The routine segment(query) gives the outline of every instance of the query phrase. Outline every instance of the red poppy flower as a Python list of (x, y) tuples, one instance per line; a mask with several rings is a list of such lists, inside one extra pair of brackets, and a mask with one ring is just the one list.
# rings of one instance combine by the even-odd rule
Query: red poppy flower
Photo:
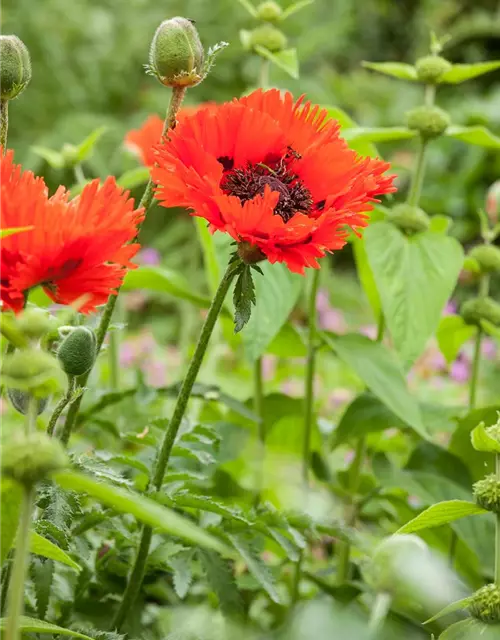
[[(140, 128), (129, 131), (125, 137), (125, 147), (135, 154), (145, 166), (153, 166), (155, 159), (154, 148), (159, 142), (162, 136), (164, 120), (157, 115), (151, 115), (145, 121)], [(208, 102), (201, 105), (197, 105), (193, 106), (189, 105), (182, 108), (177, 115), (177, 121), (180, 122), (186, 117), (191, 116), (202, 108), (213, 108), (216, 103)]]
[(1, 299), (4, 307), (18, 311), (22, 310), (28, 291), (39, 284), (56, 303), (70, 304), (84, 296), (84, 302), (79, 311), (86, 312), (94, 310), (96, 306), (105, 303), (108, 297), (122, 282), (126, 269), (135, 266), (129, 262), (139, 248), (139, 244), (131, 243), (137, 233), (137, 226), (143, 219), (143, 210), (134, 210), (133, 200), (116, 185), (114, 178), (108, 178), (101, 187), (98, 179), (85, 186), (80, 196), (68, 201), (69, 194), (62, 186), (50, 199), (43, 180), (13, 164), (13, 152), (9, 150), (1, 160), (1, 192), (2, 228), (34, 227), (30, 230), (2, 238), (1, 254)]
[(259, 90), (246, 97), (209, 109), (203, 109), (181, 121), (165, 142), (156, 148), (156, 165), (151, 172), (157, 185), (156, 196), (165, 207), (185, 207), (209, 222), (211, 231), (219, 230), (230, 234), (240, 245), (240, 255), (251, 253), (255, 261), (266, 257), (271, 262), (285, 262), (291, 271), (303, 273), (305, 267), (319, 267), (317, 259), (327, 252), (339, 249), (345, 244), (349, 228), (356, 230), (365, 226), (376, 195), (394, 191), (393, 176), (383, 176), (390, 165), (378, 159), (364, 158), (356, 154), (339, 135), (339, 124), (333, 120), (327, 121), (327, 112), (300, 99), (294, 103), (291, 93), (282, 94), (276, 90)]

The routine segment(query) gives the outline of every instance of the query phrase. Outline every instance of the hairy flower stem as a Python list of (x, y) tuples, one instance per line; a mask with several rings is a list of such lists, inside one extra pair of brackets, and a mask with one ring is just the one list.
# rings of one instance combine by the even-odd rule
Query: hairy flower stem
[[(110, 296), (105, 307), (98, 327), (96, 331), (97, 355), (98, 355), (102, 347), (116, 304), (120, 288), (118, 288), (116, 294)], [(180, 107), (186, 91), (185, 87), (173, 87), (171, 97), (165, 120), (162, 133), (162, 138), (170, 128), (174, 128), (176, 121), (176, 115)], [(69, 409), (61, 437), (61, 443), (67, 445), (77, 418), (83, 397), (83, 392)], [(146, 215), (151, 206), (154, 194), (154, 185), (152, 179), (150, 178), (137, 208), (143, 208)], [(85, 387), (92, 370), (79, 378), (80, 387)]]
[(63, 411), (66, 407), (71, 401), (75, 392), (76, 388), (76, 376), (68, 376), (68, 386), (66, 392), (55, 407), (47, 427), (47, 434), (52, 437), (58, 420)]
[(3, 149), (3, 154), (7, 153), (6, 152), (7, 139), (8, 127), (8, 100), (0, 100), (0, 145)]
[[(168, 464), (173, 446), (182, 420), (207, 347), (228, 290), (235, 276), (240, 271), (241, 262), (231, 262), (228, 267), (217, 289), (201, 331), (196, 347), (178, 395), (174, 410), (161, 444), (149, 490), (153, 492), (160, 491)], [(138, 553), (120, 606), (113, 622), (113, 628), (119, 632), (135, 602), (143, 581), (152, 533), (152, 529), (145, 525), (142, 530)]]
[[(8, 595), (7, 618), (5, 630), (5, 640), (21, 640), (21, 635), (20, 623), (24, 608), (24, 588), (29, 558), (29, 548), (31, 525), (35, 499), (35, 487), (31, 485), (23, 485), (23, 491), (19, 524), (11, 578)], [(26, 416), (25, 429), (27, 434), (36, 429), (37, 407), (37, 399), (31, 395)]]

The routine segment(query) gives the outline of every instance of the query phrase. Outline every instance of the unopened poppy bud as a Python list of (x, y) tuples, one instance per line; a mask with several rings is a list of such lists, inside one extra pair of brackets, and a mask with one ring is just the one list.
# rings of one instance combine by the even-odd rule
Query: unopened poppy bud
[[(25, 416), (28, 412), (31, 395), (29, 392), (18, 389), (8, 388), (7, 393), (8, 397), (12, 405), (17, 411)], [(43, 398), (39, 398), (36, 400), (37, 404), (37, 415), (40, 415), (44, 411), (48, 404), (48, 397)]]
[(496, 513), (500, 513), (500, 481), (496, 476), (496, 474), (490, 474), (473, 485), (473, 494), (477, 504), (487, 510)]
[(466, 301), (462, 306), (460, 310), (461, 315), (467, 324), (476, 325), (480, 325), (481, 319), (489, 322), (496, 326), (500, 326), (500, 304), (491, 298), (489, 297), (478, 297)]
[(58, 389), (64, 378), (63, 374), (56, 359), (47, 352), (37, 349), (24, 349), (5, 356), (2, 368), (2, 378), (5, 385), (9, 388), (18, 389), (30, 392), (38, 397), (46, 397)]
[(0, 35), (0, 79), (1, 99), (5, 101), (17, 97), (24, 89), (31, 80), (31, 63), (28, 50), (24, 44), (17, 36), (11, 35)]
[(267, 22), (276, 22), (280, 20), (282, 16), (283, 12), (282, 8), (278, 4), (272, 0), (268, 0), (263, 2), (258, 5), (256, 11), (258, 19)]
[(478, 263), (481, 273), (500, 273), (500, 248), (494, 245), (487, 245), (483, 244), (475, 247), (467, 254)]
[(418, 59), (415, 65), (418, 79), (427, 84), (433, 84), (438, 83), (445, 73), (452, 68), (452, 64), (445, 59), (439, 56), (435, 56), (431, 55)]
[(24, 311), (18, 318), (18, 326), (25, 336), (30, 339), (36, 340), (41, 338), (51, 330), (53, 324), (52, 319), (49, 314), (41, 309), (31, 308)]
[(428, 230), (430, 223), (429, 217), (425, 211), (418, 207), (403, 203), (392, 207), (388, 214), (388, 220), (403, 231), (409, 234)]
[(44, 433), (36, 432), (26, 435), (19, 435), (15, 438), (6, 442), (3, 446), (2, 461), (2, 474), (28, 486), (45, 479), (48, 474), (65, 468), (68, 464), (68, 458), (62, 446), (58, 440), (51, 438)]
[(204, 51), (197, 30), (192, 21), (182, 17), (176, 17), (161, 23), (155, 33), (151, 44), (149, 58), (149, 68), (163, 85), (174, 87), (187, 87), (197, 85), (203, 78)]
[(495, 224), (499, 221), (500, 213), (500, 180), (496, 180), (490, 187), (487, 192), (486, 199), (486, 212), (491, 222)]
[(450, 119), (447, 113), (438, 107), (434, 106), (428, 106), (424, 105), (411, 110), (407, 114), (407, 124), (408, 128), (418, 131), (423, 139), (426, 140), (438, 137), (444, 133), (450, 124)]
[(270, 24), (264, 24), (247, 33), (246, 31), (247, 36), (244, 40), (244, 45), (249, 49), (253, 49), (258, 46), (261, 46), (271, 52), (279, 52), (286, 48), (287, 44), (287, 38), (283, 32)]
[(490, 584), (481, 588), (472, 595), (472, 600), (469, 604), (469, 611), (471, 616), (487, 624), (500, 623), (500, 587), (494, 584)]
[(62, 335), (66, 334), (61, 343), (57, 351), (57, 356), (66, 374), (72, 376), (79, 376), (88, 372), (93, 366), (97, 353), (96, 339), (93, 331), (87, 327), (66, 327), (59, 329)]

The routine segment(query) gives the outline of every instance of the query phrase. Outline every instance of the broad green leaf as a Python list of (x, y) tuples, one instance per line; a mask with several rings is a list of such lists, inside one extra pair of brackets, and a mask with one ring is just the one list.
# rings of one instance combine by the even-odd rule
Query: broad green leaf
[(265, 48), (259, 45), (255, 45), (254, 49), (259, 55), (268, 60), (284, 71), (294, 79), (299, 79), (299, 64), (296, 49), (292, 48), (277, 52), (272, 52)]
[[(22, 616), (20, 620), (20, 630), (24, 633), (30, 633), (49, 634), (53, 636), (58, 635), (69, 636), (81, 639), (82, 640), (94, 640), (90, 637), (81, 633), (64, 628), (58, 626), (44, 621), (25, 616)], [(4, 630), (6, 627), (7, 618), (2, 618), (0, 621), (0, 630)]]
[(439, 81), (442, 82), (452, 84), (457, 84), (490, 72), (500, 68), (500, 61), (490, 61), (486, 62), (471, 64), (454, 64), (450, 70), (445, 73)]
[(282, 14), (281, 19), (283, 20), (287, 18), (295, 13), (308, 6), (314, 2), (314, 0), (299, 0), (292, 4), (285, 9)]
[(103, 135), (106, 131), (108, 127), (102, 126), (97, 128), (88, 135), (76, 148), (76, 162), (81, 163), (90, 156), (94, 148), (98, 141)]
[(388, 142), (413, 138), (417, 135), (415, 131), (402, 127), (370, 128), (354, 127), (343, 132), (343, 137), (349, 142), (354, 141), (360, 141), (376, 143), (381, 142)]
[(387, 75), (401, 79), (413, 81), (417, 81), (417, 74), (414, 66), (404, 63), (391, 62), (373, 63), (364, 61), (362, 64), (364, 67), (381, 73)]
[(368, 227), (364, 234), (365, 245), (369, 261), (381, 300), (383, 312), (396, 349), (406, 367), (411, 365), (424, 350), (428, 340), (437, 329), (442, 311), (454, 288), (463, 262), (463, 250), (458, 241), (453, 238), (431, 232), (420, 233), (408, 238), (396, 227), (387, 222), (379, 222)]
[(466, 609), (472, 600), (472, 597), (467, 597), (451, 603), (447, 606), (442, 609), (430, 618), (423, 623), (428, 624), (454, 612), (457, 611)]
[(474, 336), (477, 329), (473, 326), (467, 325), (461, 316), (455, 315), (451, 315), (441, 318), (436, 334), (439, 347), (447, 362), (450, 363), (456, 359), (461, 348), (465, 342)]
[(52, 168), (58, 169), (62, 169), (65, 164), (65, 160), (63, 154), (59, 152), (49, 148), (35, 145), (30, 148), (36, 154), (43, 158)]
[(22, 487), (17, 483), (9, 478), (1, 477), (0, 480), (0, 566), (2, 566), (14, 542), (18, 525), (20, 506), (22, 498)]
[(373, 341), (364, 336), (355, 334), (348, 334), (341, 336), (323, 333), (324, 340), (338, 356), (343, 361), (350, 366), (371, 391), (399, 418), (414, 429), (422, 438), (429, 438), (422, 421), (421, 411), (417, 402), (408, 391), (404, 373), (399, 363), (392, 352), (383, 344)]
[(218, 539), (211, 535), (189, 520), (180, 516), (172, 510), (162, 506), (151, 499), (129, 491), (111, 485), (96, 481), (89, 477), (79, 473), (70, 471), (53, 474), (53, 478), (61, 487), (80, 493), (87, 494), (116, 511), (130, 514), (148, 526), (157, 528), (169, 534), (174, 535), (204, 547), (215, 550), (224, 555), (232, 556), (231, 551)]
[(210, 304), (210, 300), (193, 292), (188, 282), (178, 272), (161, 267), (143, 266), (136, 269), (129, 270), (125, 278), (123, 286), (123, 290), (128, 291), (136, 289), (142, 289), (159, 293), (165, 293), (181, 299), (187, 300), (200, 307), (207, 308)]
[(149, 169), (146, 167), (137, 167), (123, 173), (117, 180), (117, 183), (121, 188), (129, 190), (137, 187), (148, 182), (149, 178)]
[(471, 433), (471, 441), (473, 448), (477, 451), (491, 453), (500, 453), (500, 443), (487, 432), (484, 423), (480, 423)]
[(207, 576), (208, 582), (218, 598), (221, 611), (228, 616), (243, 616), (244, 612), (243, 602), (235, 583), (232, 571), (226, 560), (222, 558), (217, 554), (211, 551), (204, 550), (200, 550), (198, 554)]
[(435, 215), (430, 218), (430, 223), (429, 230), (435, 233), (442, 233), (446, 234), (448, 231), (452, 223), (452, 219), (450, 217), (442, 215)]
[(0, 238), (3, 238), (16, 234), (32, 230), (35, 226), (26, 226), (24, 227), (19, 227), (4, 229), (0, 229)]
[(487, 624), (473, 618), (469, 618), (455, 623), (450, 626), (439, 636), (439, 640), (497, 640), (500, 636), (500, 625)]
[(461, 518), (472, 515), (487, 513), (486, 510), (474, 503), (463, 500), (450, 500), (433, 505), (421, 513), (416, 517), (401, 527), (396, 533), (400, 534), (405, 533), (410, 533), (447, 524)]
[(364, 238), (357, 237), (352, 240), (352, 244), (356, 266), (357, 274), (363, 289), (374, 314), (375, 318), (379, 319), (381, 311), (381, 303), (374, 277), (368, 261)]
[(496, 423), (500, 409), (500, 404), (490, 406), (473, 410), (459, 420), (458, 425), (452, 435), (449, 447), (449, 450), (460, 458), (467, 466), (471, 472), (472, 480), (476, 481), (483, 478), (485, 475), (494, 471), (494, 458), (491, 454), (477, 451), (471, 446), (471, 434), (480, 422), (490, 425)]
[(62, 563), (78, 571), (81, 571), (81, 566), (74, 561), (70, 556), (59, 547), (47, 539), (35, 532), (32, 532), (30, 539), (30, 552)]
[(282, 264), (271, 264), (265, 261), (261, 267), (264, 275), (253, 273), (255, 288), (256, 303), (252, 310), (252, 315), (242, 334), (242, 338), (246, 355), (249, 360), (253, 361), (261, 356), (286, 322), (298, 299), (304, 280), (299, 274), (292, 273)]
[[(329, 119), (337, 120), (341, 128), (341, 135), (345, 136), (348, 130), (352, 128), (357, 128), (357, 125), (348, 114), (338, 107), (327, 105), (323, 105), (321, 106), (326, 109)], [(361, 140), (358, 140), (349, 142), (349, 147), (363, 155), (374, 157), (379, 155), (375, 146), (373, 143)]]
[(302, 335), (292, 323), (286, 322), (279, 332), (271, 342), (267, 348), (267, 353), (279, 356), (280, 357), (303, 357), (307, 355), (307, 348)]
[(457, 139), (469, 144), (494, 149), (500, 149), (500, 137), (496, 136), (485, 127), (480, 125), (467, 127), (457, 126), (452, 126), (448, 127), (445, 133), (446, 136)]

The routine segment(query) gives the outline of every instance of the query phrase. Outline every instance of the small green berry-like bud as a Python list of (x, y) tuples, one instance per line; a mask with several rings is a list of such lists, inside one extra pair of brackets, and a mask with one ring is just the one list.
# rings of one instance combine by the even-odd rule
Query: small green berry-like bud
[(478, 245), (471, 250), (468, 254), (470, 257), (477, 261), (478, 264), (482, 273), (500, 273), (500, 248), (494, 245)]
[(427, 84), (433, 84), (438, 83), (444, 74), (452, 68), (452, 64), (445, 59), (439, 56), (434, 56), (432, 55), (421, 58), (417, 61), (415, 66), (419, 80)]
[(179, 87), (187, 87), (197, 85), (203, 78), (202, 71), (204, 59), (204, 51), (197, 30), (192, 21), (182, 17), (176, 17), (165, 21), (157, 28), (151, 44), (149, 57), (150, 69), (164, 86)]
[(33, 308), (29, 308), (22, 313), (18, 320), (18, 326), (27, 338), (35, 340), (42, 338), (45, 335), (51, 330), (53, 324), (50, 315), (41, 309)]
[(424, 105), (411, 110), (407, 114), (407, 122), (408, 128), (418, 131), (423, 139), (427, 140), (438, 137), (444, 133), (450, 124), (450, 119), (447, 113), (438, 107), (434, 106), (426, 106)]
[(17, 36), (11, 35), (0, 35), (0, 78), (1, 100), (9, 100), (15, 98), (20, 94), (31, 80), (31, 63), (28, 50), (24, 44)]
[(410, 234), (427, 230), (430, 224), (430, 220), (426, 212), (418, 207), (403, 203), (395, 206), (391, 209), (388, 215), (388, 219), (399, 228), (406, 233)]
[[(31, 394), (22, 390), (9, 388), (7, 391), (8, 396), (11, 403), (16, 410), (23, 415), (27, 415)], [(37, 398), (37, 415), (39, 415), (46, 409), (48, 402), (48, 398)]]
[(256, 10), (258, 19), (267, 22), (276, 22), (280, 20), (282, 16), (283, 12), (281, 7), (277, 3), (272, 0), (266, 0), (258, 5)]
[(469, 613), (475, 618), (487, 624), (500, 623), (500, 588), (494, 584), (489, 584), (478, 590), (472, 597), (472, 601), (469, 605)]
[(279, 52), (286, 48), (287, 42), (287, 38), (283, 32), (270, 24), (265, 24), (249, 32), (248, 43), (248, 48), (253, 50), (256, 46), (260, 46), (271, 52)]
[(58, 389), (63, 379), (63, 374), (56, 359), (47, 352), (36, 349), (27, 349), (18, 351), (5, 357), (2, 369), (2, 377), (5, 385), (9, 388), (18, 389), (31, 392), (38, 397), (46, 397)]
[(52, 439), (44, 433), (35, 432), (28, 435), (19, 436), (11, 441), (3, 444), (2, 465), (2, 474), (12, 478), (21, 483), (29, 486), (44, 479), (49, 473), (65, 468), (68, 463), (68, 458), (62, 446), (58, 440)]
[(500, 513), (500, 480), (496, 478), (496, 474), (490, 474), (481, 480), (475, 483), (473, 487), (473, 494), (478, 505), (489, 511), (496, 513)]
[[(73, 376), (79, 376), (88, 372), (93, 366), (96, 356), (96, 340), (94, 332), (87, 327), (69, 327), (64, 329), (68, 332), (61, 343), (57, 352), (57, 356), (66, 374)], [(64, 328), (59, 331), (63, 332)]]
[(491, 298), (489, 297), (478, 297), (467, 301), (461, 306), (460, 313), (467, 324), (479, 325), (481, 320), (485, 320), (497, 326), (500, 326), (500, 304)]

